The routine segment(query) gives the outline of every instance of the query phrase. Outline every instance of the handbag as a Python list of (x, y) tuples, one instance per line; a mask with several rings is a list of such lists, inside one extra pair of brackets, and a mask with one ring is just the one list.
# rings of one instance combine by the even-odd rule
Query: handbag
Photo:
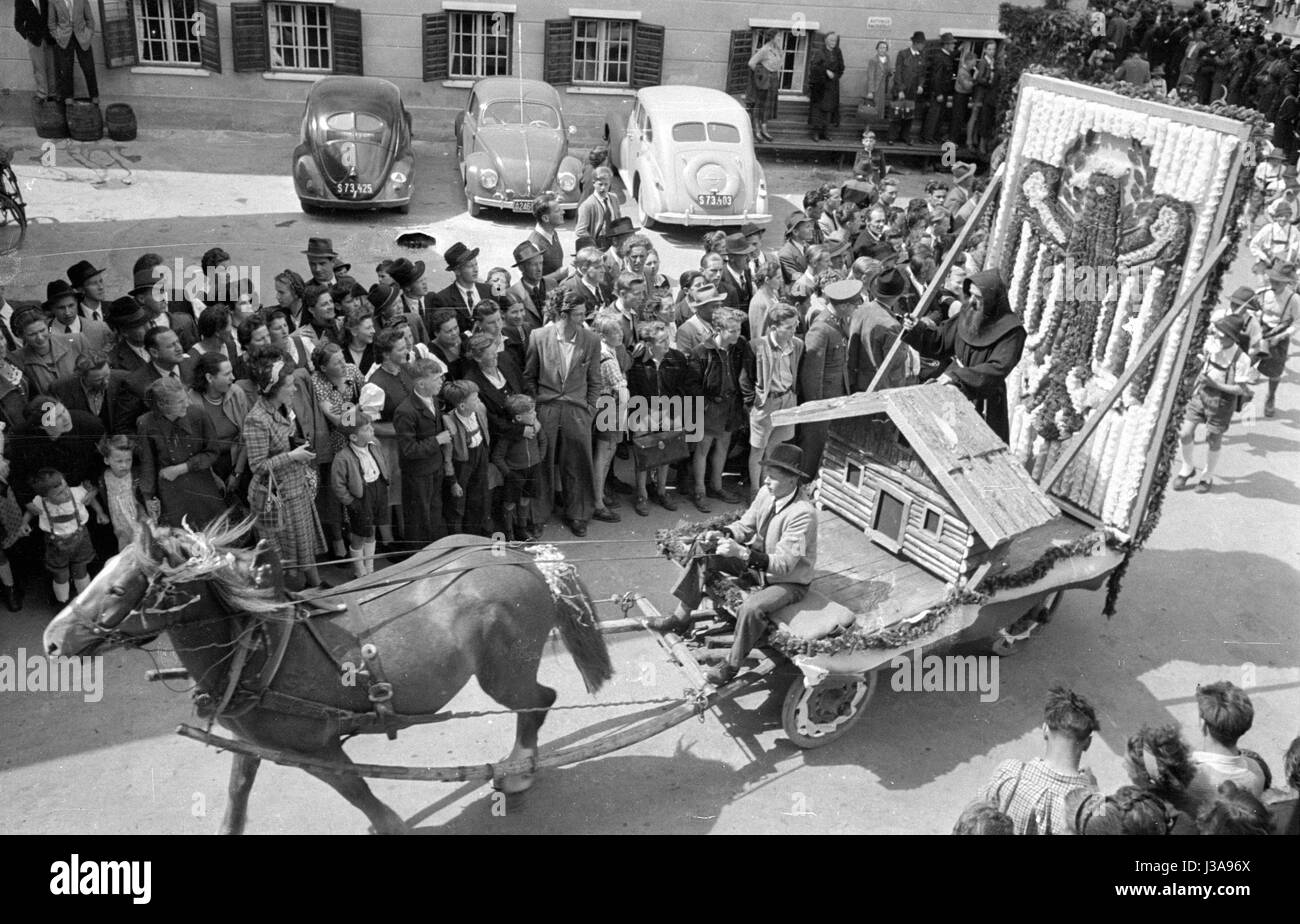
[(634, 436), (632, 440), (632, 452), (637, 470), (643, 471), (678, 462), (687, 458), (690, 454), (684, 430), (671, 430), (669, 431), (655, 432)]
[(261, 505), (251, 504), (254, 508), (253, 512), (261, 523), (269, 530), (280, 530), (283, 525), (283, 504), (278, 491), (278, 485), (275, 479), (273, 469), (268, 468), (265, 480), (266, 487)]
[(760, 64), (753, 69), (753, 79), (755, 87), (761, 91), (766, 91), (772, 88), (775, 74)]

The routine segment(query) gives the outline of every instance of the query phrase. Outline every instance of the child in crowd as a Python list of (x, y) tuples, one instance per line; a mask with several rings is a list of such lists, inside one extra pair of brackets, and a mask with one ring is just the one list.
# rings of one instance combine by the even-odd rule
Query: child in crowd
[(135, 447), (131, 437), (125, 434), (106, 435), (99, 441), (98, 449), (106, 464), (106, 470), (100, 478), (99, 493), (107, 510), (108, 518), (116, 536), (119, 553), (135, 540), (140, 519), (145, 513), (143, 498), (134, 468), (135, 456)]
[(1184, 809), (1188, 804), (1187, 789), (1197, 772), (1191, 761), (1192, 748), (1184, 741), (1177, 725), (1171, 724), (1154, 728), (1143, 726), (1138, 733), (1128, 739), (1124, 761), (1126, 771), (1133, 786), (1151, 794), (1163, 801), (1169, 821), (1169, 835), (1197, 834), (1194, 812), (1190, 814)]
[(339, 429), (347, 438), (347, 442), (336, 454), (331, 464), (331, 489), (345, 509), (348, 522), (349, 552), (356, 578), (371, 574), (375, 571), (376, 529), (390, 524), (389, 487), (390, 480), (384, 453), (378, 449), (372, 417), (354, 405), (343, 411)]
[(1227, 431), (1240, 398), (1249, 398), (1252, 393), (1246, 382), (1252, 373), (1244, 320), (1240, 315), (1230, 314), (1216, 320), (1203, 348), (1203, 367), (1197, 381), (1195, 392), (1186, 407), (1182, 427), (1179, 436), (1183, 463), (1171, 486), (1176, 492), (1192, 488), (1192, 479), (1197, 473), (1193, 459), (1193, 446), (1197, 425), (1204, 423), (1207, 431), (1207, 454), (1203, 478), (1195, 486), (1196, 493), (1207, 493), (1211, 490), (1224, 435)]
[(1267, 770), (1258, 757), (1245, 754), (1237, 747), (1237, 741), (1252, 727), (1254, 715), (1253, 706), (1248, 695), (1230, 682), (1223, 681), (1198, 687), (1196, 695), (1202, 735), (1201, 749), (1191, 753), (1191, 760), (1196, 772), (1187, 788), (1188, 809), (1193, 813), (1203, 810), (1214, 803), (1221, 783), (1232, 782), (1241, 790), (1257, 798), (1261, 796), (1267, 786)]
[(54, 469), (42, 468), (33, 476), (31, 487), (37, 494), (28, 505), (22, 521), (23, 535), (30, 533), (30, 522), (35, 519), (39, 528), (45, 535), (45, 564), (52, 578), (55, 601), (64, 605), (70, 600), (69, 583), (79, 594), (89, 584), (88, 565), (94, 560), (94, 552), (86, 525), (89, 521), (88, 507), (92, 507), (103, 522), (109, 519), (95, 501), (95, 488), (88, 486), (69, 487), (61, 473)]
[(1065, 834), (1069, 817), (1064, 798), (1077, 788), (1097, 792), (1097, 783), (1091, 771), (1080, 769), (1081, 758), (1090, 745), (1093, 733), (1100, 730), (1095, 711), (1085, 698), (1059, 685), (1049, 691), (1042, 730), (1046, 746), (1046, 756), (1029, 761), (1009, 760), (999, 765), (980, 798), (995, 804), (1013, 820), (1016, 834)]
[(547, 444), (544, 431), (538, 422), (534, 399), (524, 393), (506, 397), (505, 407), (512, 420), (523, 428), (518, 436), (507, 436), (496, 443), (492, 450), (491, 461), (502, 471), (504, 479), (503, 508), (504, 512), (503, 525), (507, 540), (535, 540), (541, 537), (541, 528), (533, 523), (531, 504), (536, 494), (541, 463), (545, 457)]
[(953, 835), (1014, 835), (1014, 824), (1010, 818), (993, 804), (983, 801), (975, 801), (963, 811), (954, 828)]
[(1256, 796), (1230, 781), (1219, 784), (1213, 801), (1207, 806), (1198, 819), (1199, 832), (1203, 835), (1268, 835), (1272, 833), (1273, 825), (1269, 812)]
[(454, 380), (443, 386), (442, 399), (451, 410), (443, 415), (444, 428), (451, 434), (450, 452), (445, 453), (444, 474), (454, 482), (450, 485), (451, 502), (448, 508), (447, 525), (451, 534), (463, 532), (480, 535), (488, 535), (484, 521), (487, 504), (487, 471), (490, 447), (486, 412), (478, 397), (478, 386), (471, 381)]

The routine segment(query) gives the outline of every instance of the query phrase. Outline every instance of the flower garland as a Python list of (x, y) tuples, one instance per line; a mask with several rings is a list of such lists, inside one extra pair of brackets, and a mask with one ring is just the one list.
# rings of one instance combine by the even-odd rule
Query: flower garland
[(986, 578), (980, 586), (981, 592), (990, 596), (1003, 589), (1024, 587), (1042, 580), (1060, 562), (1070, 558), (1090, 555), (1102, 547), (1122, 548), (1122, 541), (1118, 535), (1108, 530), (1097, 530), (1075, 540), (1051, 546), (1031, 564), (1017, 571), (1000, 573)]

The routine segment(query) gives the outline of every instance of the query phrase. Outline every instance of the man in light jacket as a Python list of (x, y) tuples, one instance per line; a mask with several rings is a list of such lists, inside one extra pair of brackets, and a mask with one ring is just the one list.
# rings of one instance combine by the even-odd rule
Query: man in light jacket
[(88, 0), (49, 0), (48, 25), (55, 47), (54, 51), (59, 96), (67, 103), (71, 103), (74, 96), (73, 58), (74, 54), (85, 78), (87, 94), (92, 103), (98, 104), (98, 88), (92, 47), (91, 43), (96, 27)]

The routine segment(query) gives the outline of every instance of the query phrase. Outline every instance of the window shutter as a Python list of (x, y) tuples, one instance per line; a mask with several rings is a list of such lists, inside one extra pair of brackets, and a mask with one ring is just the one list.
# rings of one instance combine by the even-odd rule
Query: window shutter
[(730, 94), (737, 95), (746, 93), (749, 85), (749, 77), (748, 62), (753, 52), (753, 33), (751, 29), (731, 30), (725, 91)]
[(270, 69), (269, 38), (266, 12), (263, 2), (237, 2), (230, 5), (232, 29), (233, 68), (236, 72), (247, 71), (266, 71)]
[(216, 4), (207, 0), (198, 0), (198, 10), (203, 17), (204, 27), (204, 33), (200, 38), (200, 56), (203, 67), (209, 71), (220, 73), (222, 69), (219, 37), (218, 14)]
[(446, 12), (422, 14), (422, 31), (423, 37), (422, 58), (422, 80), (426, 82), (448, 79), (449, 73), (449, 18)]
[(663, 26), (648, 24), (639, 21), (635, 23), (632, 56), (631, 86), (637, 88), (660, 85), (662, 79), (665, 30)]
[(572, 84), (573, 62), (573, 27), (571, 19), (545, 20), (545, 38), (543, 72), (543, 80), (555, 86)]
[(362, 30), (362, 13), (357, 9), (335, 6), (332, 11), (332, 50), (334, 74), (355, 75), (363, 75)]
[(803, 94), (808, 95), (810, 84), (811, 66), (815, 54), (823, 47), (824, 35), (818, 31), (810, 30), (807, 33), (806, 48), (805, 71), (803, 85)]
[(110, 68), (137, 65), (137, 47), (134, 17), (129, 0), (99, 0), (99, 8), (105, 64)]

